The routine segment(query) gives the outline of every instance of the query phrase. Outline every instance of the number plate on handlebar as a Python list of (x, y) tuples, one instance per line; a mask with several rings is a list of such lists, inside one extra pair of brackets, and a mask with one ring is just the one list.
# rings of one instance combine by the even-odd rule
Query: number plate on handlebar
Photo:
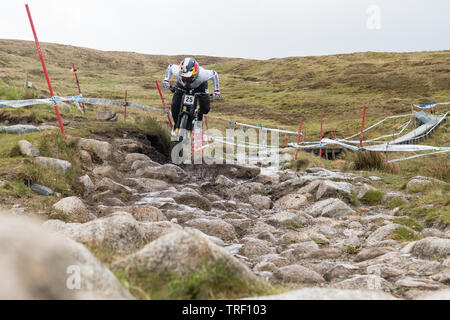
[(184, 105), (193, 106), (194, 104), (195, 96), (193, 95), (185, 95), (184, 100)]

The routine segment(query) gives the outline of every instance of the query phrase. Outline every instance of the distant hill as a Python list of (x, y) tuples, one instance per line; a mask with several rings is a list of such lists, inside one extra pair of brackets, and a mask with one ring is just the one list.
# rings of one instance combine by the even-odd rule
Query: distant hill
[[(263, 122), (267, 125), (296, 129), (300, 118), (305, 118), (305, 127), (316, 134), (320, 108), (324, 110), (324, 119), (329, 126), (338, 127), (360, 119), (362, 104), (368, 105), (368, 117), (378, 117), (409, 111), (412, 103), (450, 100), (450, 50), (433, 52), (395, 53), (379, 53), (371, 52), (313, 57), (295, 57), (279, 59), (257, 60), (196, 56), (201, 65), (219, 72), (223, 99), (214, 103), (211, 118), (223, 121), (233, 114), (233, 119), (252, 123)], [(131, 100), (152, 105), (161, 105), (153, 80), (162, 80), (168, 63), (178, 63), (184, 56), (149, 55), (126, 52), (108, 52), (65, 45), (42, 43), (43, 51), (55, 91), (58, 95), (71, 95), (77, 93), (73, 75), (69, 70), (74, 62), (78, 69), (82, 89), (85, 96), (122, 99), (126, 89)], [(49, 96), (34, 42), (15, 40), (0, 40), (0, 80), (0, 85), (23, 85), (26, 69), (40, 96)], [(170, 94), (166, 92), (165, 97), (170, 101)]]

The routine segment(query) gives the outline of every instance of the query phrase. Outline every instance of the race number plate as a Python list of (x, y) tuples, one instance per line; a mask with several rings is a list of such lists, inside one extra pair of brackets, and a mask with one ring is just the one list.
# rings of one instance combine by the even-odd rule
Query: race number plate
[(192, 95), (185, 95), (184, 102), (185, 105), (192, 106), (194, 105), (194, 98), (196, 98)]

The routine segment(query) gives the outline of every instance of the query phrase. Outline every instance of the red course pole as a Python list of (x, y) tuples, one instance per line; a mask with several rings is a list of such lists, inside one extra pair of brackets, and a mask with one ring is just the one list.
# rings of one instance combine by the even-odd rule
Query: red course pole
[[(298, 134), (297, 141), (297, 145), (299, 145), (301, 134), (302, 136), (301, 132), (302, 132), (303, 119), (302, 119), (299, 125)], [(298, 155), (298, 151), (299, 151), (298, 147), (296, 148), (296, 152), (295, 159), (297, 160)]]
[[(51, 84), (50, 80), (45, 63), (42, 52), (37, 35), (35, 29), (33, 22), (28, 4), (25, 4), (25, 5), (30, 23), (34, 37), (36, 46), (39, 54), (43, 69), (49, 89), (52, 98), (54, 97), (54, 93)], [(56, 101), (54, 101), (54, 106), (56, 114), (57, 115), (61, 131), (64, 137), (66, 137), (65, 131)]]
[(321, 109), (321, 113), (320, 128), (320, 159), (322, 159), (322, 130), (323, 116), (323, 112)]
[[(76, 84), (77, 84), (79, 94), (82, 95), (81, 89), (80, 87), (79, 80), (77, 74), (77, 69), (75, 68), (75, 64), (73, 63), (72, 71), (75, 75)], [(80, 103), (82, 104), (84, 113), (86, 112), (85, 108), (85, 104), (84, 103)]]
[(157, 80), (155, 80), (156, 85), (159, 92), (160, 97), (162, 101), (163, 106), (169, 122), (171, 129), (173, 129), (173, 125), (167, 108), (161, 91), (159, 84)]
[(360, 150), (361, 152), (363, 141), (364, 125), (365, 121), (366, 109), (366, 105), (364, 105), (363, 109), (362, 126), (361, 130), (360, 145)]

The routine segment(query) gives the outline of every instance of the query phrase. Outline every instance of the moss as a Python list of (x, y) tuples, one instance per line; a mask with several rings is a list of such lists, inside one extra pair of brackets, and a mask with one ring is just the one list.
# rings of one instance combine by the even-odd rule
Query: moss
[(272, 294), (275, 289), (270, 285), (262, 281), (249, 282), (242, 279), (237, 276), (225, 261), (221, 260), (209, 264), (206, 259), (202, 268), (188, 275), (168, 274), (161, 275), (153, 273), (148, 270), (126, 269), (128, 270), (113, 270), (119, 280), (132, 294), (141, 299), (166, 300), (228, 299), (256, 295)]
[(421, 236), (415, 233), (411, 230), (405, 227), (399, 227), (392, 231), (391, 239), (393, 239), (399, 241), (413, 241), (420, 240)]
[(303, 225), (295, 221), (291, 220), (288, 220), (283, 222), (283, 226), (287, 229), (295, 230), (299, 229), (303, 227)]
[(419, 232), (423, 230), (424, 228), (425, 227), (416, 220), (416, 219), (408, 217), (404, 217), (406, 218), (397, 218), (393, 220), (394, 223), (399, 224), (406, 226), (415, 231)]
[(382, 198), (383, 197), (385, 193), (381, 191), (377, 190), (368, 190), (365, 194), (361, 200), (364, 203), (370, 205), (376, 205), (380, 203)]
[(357, 254), (360, 250), (357, 248), (353, 246), (350, 246), (350, 245), (346, 247), (346, 252), (349, 254), (353, 254), (351, 255)]

